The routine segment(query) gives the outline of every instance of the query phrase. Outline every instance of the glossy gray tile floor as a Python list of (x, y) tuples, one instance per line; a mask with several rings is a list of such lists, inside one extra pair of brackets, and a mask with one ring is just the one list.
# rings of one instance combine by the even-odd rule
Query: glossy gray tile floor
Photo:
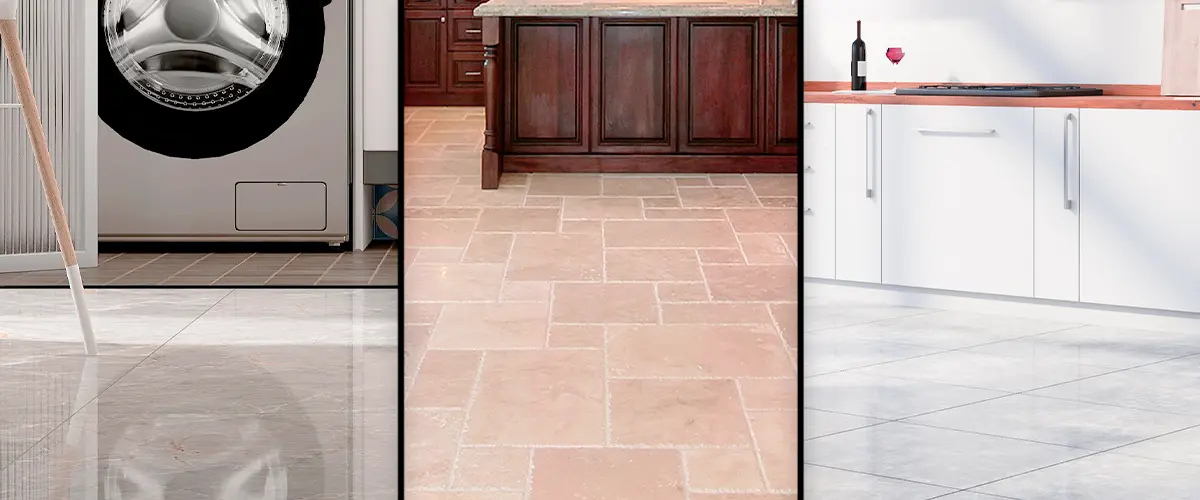
[(101, 349), (100, 357), (83, 357), (70, 295), (63, 290), (0, 290), (0, 499), (202, 500), (296, 499), (311, 500), (394, 499), (400, 497), (398, 413), (401, 393), (397, 290), (171, 290), (105, 290), (87, 292)]
[(1200, 498), (1200, 334), (1131, 330), (1010, 317), (931, 310), (822, 298), (804, 299), (803, 498), (834, 500), (1148, 499), (1165, 500)]

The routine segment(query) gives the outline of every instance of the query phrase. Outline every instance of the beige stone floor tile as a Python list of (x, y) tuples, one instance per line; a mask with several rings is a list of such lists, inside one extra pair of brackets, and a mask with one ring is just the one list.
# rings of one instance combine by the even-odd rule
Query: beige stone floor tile
[(463, 255), (462, 262), (467, 263), (506, 263), (508, 259), (514, 238), (513, 234), (473, 234)]
[(697, 253), (702, 264), (742, 264), (746, 263), (743, 253), (740, 249), (699, 249)]
[(436, 159), (440, 158), (443, 150), (443, 146), (437, 145), (414, 145), (406, 143), (403, 149), (403, 155), (406, 162), (410, 160), (419, 159)]
[(602, 178), (602, 192), (604, 196), (627, 196), (650, 197), (659, 196), (674, 197), (676, 193), (676, 188), (672, 179), (664, 177), (607, 177)]
[(758, 460), (752, 449), (699, 449), (685, 451), (684, 456), (689, 476), (689, 488), (707, 490), (762, 490), (764, 486), (759, 469)]
[(524, 205), (526, 207), (542, 207), (546, 208), (551, 207), (562, 207), (564, 202), (564, 198), (556, 196), (527, 196)]
[(770, 208), (795, 208), (799, 206), (799, 200), (795, 197), (759, 197), (759, 200), (763, 207)]
[(632, 247), (630, 248), (738, 248), (737, 241), (728, 223), (721, 221), (618, 221), (604, 221), (605, 244), (609, 248)]
[(796, 174), (746, 174), (747, 181), (758, 197), (795, 197), (799, 196), (799, 183)]
[(609, 325), (607, 346), (609, 374), (619, 377), (779, 377), (794, 375), (794, 368), (782, 342), (773, 328), (762, 325)]
[(799, 308), (797, 303), (781, 303), (779, 304), (771, 304), (769, 308), (780, 332), (789, 347), (794, 348), (799, 348)]
[[(480, 175), (464, 175), (457, 178), (457, 186), (468, 186), (482, 189), (481, 188), (482, 178)], [(517, 187), (522, 187), (518, 185)]]
[(462, 219), (477, 220), (483, 210), (479, 208), (406, 208), (403, 213), (403, 216), (406, 221), (412, 219)]
[(557, 233), (559, 228), (560, 209), (554, 208), (485, 208), (482, 213), (475, 228), (475, 232), (548, 233)]
[(800, 500), (800, 497), (796, 494), (756, 493), (693, 493), (690, 497), (691, 500)]
[(605, 393), (603, 375), (603, 353), (595, 350), (532, 350), (528, 351), (494, 351), (486, 354), (476, 400), (470, 411), (464, 440), (465, 444), (487, 444), (525, 446), (536, 445), (597, 445), (605, 442)]
[(798, 378), (788, 378), (786, 379), (740, 379), (739, 384), (744, 406), (747, 410), (799, 410), (799, 394), (800, 390)]
[(493, 349), (542, 348), (545, 344), (549, 319), (549, 303), (530, 302), (526, 303), (446, 304), (433, 330), (429, 345), (430, 349)]
[(689, 208), (715, 208), (738, 207), (760, 207), (758, 201), (751, 190), (745, 187), (694, 187), (684, 188), (680, 187), (679, 192), (682, 207)]
[(405, 208), (432, 207), (439, 207), (444, 205), (448, 198), (445, 196), (413, 196), (406, 199), (404, 206)]
[(572, 196), (564, 199), (562, 216), (564, 220), (594, 220), (617, 219), (630, 219), (639, 220), (643, 218), (641, 200), (634, 197), (578, 197)]
[(485, 190), (476, 185), (460, 185), (455, 187), (446, 202), (445, 207), (520, 207), (524, 204), (525, 194), (525, 187), (504, 187), (492, 190)]
[(791, 265), (772, 265), (750, 266), (724, 265), (704, 265), (703, 270), (714, 301), (797, 302), (800, 283), (798, 268)]
[(496, 491), (406, 491), (403, 496), (403, 500), (524, 500), (524, 492)]
[(757, 303), (708, 303), (692, 304), (662, 304), (662, 311), (663, 323), (668, 324), (749, 324), (768, 325), (772, 324), (771, 317), (765, 304)]
[(466, 247), (475, 226), (474, 220), (424, 219), (407, 219), (404, 225), (404, 244), (408, 247)]
[(601, 178), (599, 174), (546, 174), (532, 177), (528, 189), (528, 194), (532, 196), (597, 196), (601, 194)]
[(639, 281), (690, 282), (703, 280), (699, 262), (694, 251), (681, 249), (607, 249), (605, 253), (605, 278), (610, 281)]
[(463, 351), (451, 351), (429, 350), (426, 354), (414, 379), (414, 383), (404, 403), (406, 408), (436, 407), (441, 408), (465, 408), (474, 384), (481, 356), (479, 352)]
[(404, 295), (406, 301), (419, 302), (490, 301), (498, 300), (505, 268), (502, 264), (464, 264), (430, 265), (414, 264), (409, 267), (405, 276)]
[(507, 268), (506, 279), (512, 281), (600, 281), (603, 276), (602, 272), (604, 256), (600, 236), (588, 234), (517, 234)]
[(404, 323), (407, 325), (430, 325), (434, 324), (443, 306), (442, 304), (422, 303), (409, 303), (404, 305)]
[(781, 236), (792, 257), (794, 265), (795, 263), (796, 265), (799, 254), (800, 256), (799, 243), (799, 236), (795, 233), (787, 233), (785, 234), (781, 234)]
[(458, 132), (441, 132), (428, 130), (417, 140), (416, 144), (435, 144), (448, 145), (452, 144), (465, 145), (474, 145), (482, 134), (481, 130), (478, 135), (470, 134), (465, 134)]
[(429, 127), (429, 132), (452, 133), (457, 132), (459, 135), (470, 136), (483, 133), (485, 125), (483, 122), (472, 120), (434, 120)]
[(731, 187), (745, 187), (747, 184), (745, 175), (739, 174), (710, 174), (709, 176), (711, 184), (714, 186)]
[(676, 176), (674, 180), (678, 188), (691, 187), (708, 187), (712, 185), (708, 176), (698, 176), (690, 177)]
[(596, 220), (564, 220), (561, 224), (561, 233), (568, 234), (589, 234), (600, 235), (602, 232), (602, 221)]
[(432, 325), (404, 325), (403, 330), (403, 372), (404, 376), (414, 376), (417, 371), (418, 365), (426, 350), (432, 331)]
[(532, 174), (526, 173), (506, 173), (500, 177), (500, 186), (527, 186), (530, 178)]
[(556, 325), (550, 326), (548, 345), (552, 348), (603, 348), (605, 332), (603, 325)]
[(737, 235), (748, 264), (757, 265), (792, 264), (793, 260), (782, 239), (777, 234), (759, 233), (743, 233)]
[(680, 452), (672, 450), (629, 449), (538, 449), (534, 454), (533, 486), (531, 500), (685, 500)]
[(659, 299), (662, 303), (681, 302), (706, 302), (710, 300), (707, 288), (703, 282), (696, 283), (660, 283), (656, 285)]
[(490, 488), (524, 490), (530, 474), (530, 457), (532, 450), (525, 448), (466, 448), (460, 450), (455, 478), (451, 487), (464, 489), (479, 488)]
[(506, 281), (503, 285), (501, 293), (501, 302), (542, 302), (549, 303), (551, 298), (552, 283), (539, 281)]
[(680, 208), (680, 200), (672, 193), (671, 197), (643, 197), (642, 201), (644, 209), (659, 208)]
[(405, 196), (423, 196), (432, 197), (436, 196), (443, 197), (449, 196), (457, 184), (458, 176), (410, 176), (405, 179), (403, 186)]
[(447, 176), (478, 175), (480, 167), (479, 160), (440, 157), (436, 158), (414, 158), (406, 155), (402, 167), (402, 172), (406, 179), (415, 176)]
[(645, 208), (644, 213), (645, 219), (656, 220), (725, 220), (726, 218), (723, 210), (719, 209), (699, 208)]
[(751, 446), (751, 437), (739, 402), (736, 384), (731, 380), (614, 380), (609, 383), (612, 434), (613, 443), (628, 445), (715, 446)]
[(799, 227), (798, 211), (794, 209), (760, 208), (731, 208), (726, 210), (726, 214), (735, 231), (739, 233), (798, 233)]
[(419, 264), (455, 264), (461, 262), (464, 249), (460, 248), (436, 247), (438, 248), (421, 248), (414, 263)]
[(450, 475), (456, 453), (454, 445), (428, 446), (411, 446), (406, 443), (404, 451), (404, 484), (406, 488), (446, 488), (450, 482)]
[(748, 411), (747, 415), (755, 435), (769, 488), (779, 490), (798, 490), (799, 449), (799, 411)]
[(459, 440), (464, 421), (464, 411), (457, 409), (419, 409), (405, 408), (404, 413), (404, 442), (406, 447), (419, 447), (430, 446), (439, 447), (448, 445), (454, 447)]
[(606, 324), (617, 323), (635, 324), (640, 323), (658, 323), (658, 306), (653, 283), (560, 283), (555, 286), (552, 319), (556, 323)]

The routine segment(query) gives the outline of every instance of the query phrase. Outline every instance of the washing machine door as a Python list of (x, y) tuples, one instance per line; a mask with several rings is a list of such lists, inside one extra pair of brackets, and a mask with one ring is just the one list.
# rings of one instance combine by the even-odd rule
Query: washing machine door
[(267, 138), (286, 122), (304, 100), (316, 76), (322, 57), (325, 27), (323, 9), (331, 0), (100, 0), (99, 117), (119, 135), (144, 149), (171, 157), (197, 159), (218, 157), (241, 151)]

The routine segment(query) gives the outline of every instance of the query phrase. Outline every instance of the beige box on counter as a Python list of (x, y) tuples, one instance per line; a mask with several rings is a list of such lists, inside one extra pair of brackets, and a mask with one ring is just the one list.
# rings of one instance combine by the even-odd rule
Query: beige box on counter
[(1165, 0), (1164, 40), (1162, 66), (1161, 93), (1168, 96), (1200, 96), (1200, 0)]

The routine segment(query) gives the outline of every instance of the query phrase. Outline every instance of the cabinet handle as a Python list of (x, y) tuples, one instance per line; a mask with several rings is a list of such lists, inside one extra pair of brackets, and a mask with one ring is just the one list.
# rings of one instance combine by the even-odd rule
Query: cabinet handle
[(441, 24), (446, 22), (446, 18), (447, 17), (443, 16), (440, 19)]
[(866, 198), (873, 198), (872, 160), (873, 146), (872, 122), (873, 110), (867, 108), (864, 121), (865, 127), (865, 166)]
[(481, 34), (483, 30), (479, 29), (467, 29), (463, 31), (467, 34)]
[(1074, 118), (1073, 113), (1068, 113), (1064, 121), (1063, 156), (1063, 186), (1064, 208), (1067, 210), (1071, 210), (1073, 206), (1073, 201), (1070, 194), (1070, 164), (1069, 157), (1071, 130), (1070, 125)]
[(931, 129), (917, 129), (917, 132), (923, 134), (952, 135), (991, 135), (995, 133), (995, 129), (985, 129), (963, 130)]
[(803, 212), (803, 214), (807, 216), (811, 216), (815, 214), (811, 208), (805, 208)]
[(477, 71), (469, 71), (464, 73), (465, 76), (481, 76), (483, 72)]

